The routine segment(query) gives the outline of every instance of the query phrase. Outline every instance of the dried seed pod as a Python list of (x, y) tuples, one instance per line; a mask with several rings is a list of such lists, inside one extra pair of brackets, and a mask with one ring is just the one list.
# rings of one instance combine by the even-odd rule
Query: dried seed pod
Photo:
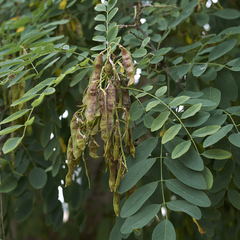
[(122, 100), (123, 96), (122, 98), (122, 92), (120, 82), (117, 75), (116, 76), (116, 72), (114, 75), (114, 79), (116, 87), (118, 100), (118, 108), (121, 108), (123, 103), (123, 98)]
[(112, 66), (109, 60), (109, 57), (108, 57), (106, 62), (105, 65), (105, 72), (107, 77), (109, 77), (113, 75), (113, 71)]
[(75, 160), (74, 161), (74, 167), (80, 164), (82, 157), (81, 156), (79, 157)]
[(114, 160), (118, 160), (119, 156), (120, 140), (120, 134), (119, 130), (120, 130), (119, 126), (119, 122), (116, 118), (115, 132), (114, 141), (114, 148), (113, 152)]
[(120, 184), (120, 182), (124, 176), (124, 166), (122, 162), (122, 157), (118, 158), (117, 170), (118, 169), (116, 181), (114, 189), (116, 189), (113, 191), (117, 191)]
[(90, 157), (95, 158), (93, 159), (97, 159), (99, 158), (97, 152), (97, 151), (99, 147), (98, 143), (97, 143), (93, 137), (90, 137), (89, 146), (88, 144), (89, 149), (89, 153)]
[(95, 58), (94, 65), (94, 69), (89, 79), (89, 83), (90, 85), (92, 81), (99, 81), (100, 79), (101, 71), (103, 64), (103, 62), (102, 53), (101, 53)]
[(128, 199), (137, 189), (136, 185), (134, 185), (131, 189), (127, 191), (126, 195), (126, 199)]
[(130, 115), (126, 108), (123, 108), (124, 114), (123, 118), (125, 122), (125, 126), (124, 133), (125, 134), (124, 137), (125, 146), (128, 146), (129, 144), (129, 130), (131, 119), (130, 120)]
[(95, 119), (96, 115), (95, 116), (97, 105), (98, 92), (97, 89), (97, 81), (92, 81), (90, 85), (89, 86), (87, 94), (88, 97), (87, 97), (85, 115), (87, 122), (91, 122)]
[(85, 135), (82, 134), (80, 130), (82, 129), (78, 128), (77, 133), (76, 144), (81, 151), (83, 152), (86, 146), (86, 140)]
[(128, 133), (129, 131), (129, 141), (130, 153), (134, 158), (135, 156), (135, 147), (133, 143), (132, 132), (130, 128), (129, 127)]
[(109, 160), (109, 187), (111, 192), (114, 191), (115, 187), (116, 173), (116, 165), (117, 165), (112, 156), (111, 156)]
[(120, 50), (121, 48), (123, 62), (127, 72), (129, 79), (130, 79), (128, 83), (128, 86), (132, 85), (135, 81), (134, 77), (135, 75), (135, 73), (132, 59), (131, 55), (124, 47), (120, 45)]
[(114, 192), (113, 201), (113, 205), (114, 211), (117, 217), (119, 216), (120, 212), (120, 194), (118, 192)]
[(108, 132), (107, 115), (106, 98), (106, 96), (104, 96), (105, 92), (101, 91), (99, 91), (99, 103), (100, 109), (102, 114), (100, 122), (101, 136), (102, 140), (105, 142), (107, 142), (108, 136)]
[(98, 132), (99, 128), (99, 118), (94, 122), (94, 126), (93, 124), (90, 134), (91, 136), (95, 136)]

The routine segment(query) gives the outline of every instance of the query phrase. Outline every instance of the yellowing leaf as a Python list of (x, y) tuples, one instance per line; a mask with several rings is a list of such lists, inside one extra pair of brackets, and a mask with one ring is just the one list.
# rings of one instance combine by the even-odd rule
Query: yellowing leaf
[(162, 129), (159, 135), (161, 138), (165, 132), (166, 132), (165, 127), (163, 131)]
[(19, 19), (21, 17), (19, 16), (16, 17), (11, 19), (11, 21), (14, 21)]
[(61, 1), (59, 5), (59, 9), (65, 9), (67, 4), (67, 1)]
[(74, 20), (71, 20), (70, 23), (73, 31), (76, 31), (76, 24)]
[(57, 69), (55, 72), (56, 76), (59, 77), (61, 73), (61, 69)]
[(124, 68), (121, 62), (118, 62), (118, 63), (120, 66), (121, 67), (120, 72), (123, 73), (124, 73)]
[(19, 27), (16, 31), (17, 33), (21, 32), (26, 28), (24, 27)]
[(65, 144), (63, 139), (61, 136), (59, 139), (60, 141), (60, 145), (63, 153), (64, 152), (65, 153), (67, 149), (66, 144)]
[(191, 44), (192, 43), (192, 39), (188, 36), (190, 35), (187, 35), (186, 40), (188, 44)]
[(196, 219), (194, 218), (192, 218), (193, 220), (196, 224), (198, 228), (199, 233), (202, 234), (206, 233), (207, 232), (203, 230), (199, 225)]

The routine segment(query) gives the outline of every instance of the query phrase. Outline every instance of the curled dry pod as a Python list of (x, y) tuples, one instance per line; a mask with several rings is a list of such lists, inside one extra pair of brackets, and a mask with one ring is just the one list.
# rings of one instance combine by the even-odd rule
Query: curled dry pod
[(126, 195), (126, 199), (128, 199), (137, 189), (136, 185), (134, 185), (131, 189), (127, 191)]
[(130, 115), (126, 108), (123, 108), (124, 113), (122, 114), (124, 114), (123, 118), (125, 122), (124, 137), (125, 146), (128, 146), (129, 144), (129, 130), (131, 119), (130, 120)]
[(107, 97), (104, 97), (105, 91), (104, 93), (101, 89), (99, 92), (99, 106), (101, 111), (102, 117), (101, 115), (100, 125), (101, 133), (101, 137), (104, 142), (107, 142), (108, 136), (107, 119), (107, 114), (106, 103), (105, 98)]
[(115, 132), (114, 139), (114, 148), (113, 152), (114, 160), (118, 160), (119, 156), (120, 140), (120, 134), (119, 130), (120, 130), (119, 126), (119, 122), (116, 118)]
[(114, 192), (113, 201), (113, 205), (114, 211), (117, 217), (119, 216), (120, 212), (120, 194), (118, 192)]
[(82, 129), (78, 128), (77, 133), (76, 143), (78, 147), (81, 151), (85, 151), (84, 150), (86, 146), (86, 140), (85, 135), (82, 134), (80, 130)]
[(85, 115), (87, 122), (91, 122), (95, 119), (96, 115), (95, 115), (97, 107), (97, 100), (98, 96), (97, 85), (97, 81), (92, 81), (90, 85), (89, 86), (87, 94), (88, 98), (87, 97), (86, 106), (87, 106), (85, 111)]
[(111, 192), (115, 190), (115, 186), (116, 174), (116, 169), (117, 165), (116, 163), (118, 162), (114, 161), (114, 160), (112, 156), (111, 156), (109, 160), (109, 187)]
[(124, 176), (124, 167), (122, 161), (122, 157), (120, 157), (119, 159), (118, 157), (117, 171), (118, 169), (116, 181), (114, 189), (116, 189), (113, 191), (117, 191), (120, 184), (120, 182)]
[(134, 158), (135, 156), (135, 147), (133, 143), (132, 132), (130, 128), (128, 129), (129, 135), (129, 141), (130, 153)]
[(129, 79), (130, 79), (128, 83), (128, 86), (132, 85), (135, 81), (134, 77), (135, 75), (135, 73), (132, 59), (131, 55), (124, 47), (120, 45), (120, 50), (121, 48), (123, 62), (127, 72)]
[(102, 53), (101, 53), (95, 58), (94, 63), (94, 69), (89, 79), (89, 83), (90, 85), (92, 81), (99, 81), (100, 79), (101, 71), (103, 64), (103, 62)]
[(89, 149), (89, 153), (90, 157), (95, 158), (93, 159), (97, 159), (99, 158), (97, 152), (97, 151), (99, 147), (98, 143), (97, 143), (93, 137), (90, 137), (89, 146), (88, 144)]
[(116, 105), (116, 95), (115, 88), (111, 81), (110, 80), (107, 89), (106, 87), (107, 101), (107, 109), (108, 123), (107, 127), (108, 126), (109, 137), (111, 137), (113, 130), (114, 120), (114, 116)]

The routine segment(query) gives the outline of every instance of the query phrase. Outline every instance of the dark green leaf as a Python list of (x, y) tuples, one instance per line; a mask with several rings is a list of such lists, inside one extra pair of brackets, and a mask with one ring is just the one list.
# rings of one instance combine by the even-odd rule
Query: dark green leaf
[(181, 211), (186, 213), (192, 217), (198, 220), (201, 219), (202, 215), (201, 210), (196, 206), (184, 200), (174, 200), (176, 201), (171, 201), (167, 203), (167, 206), (170, 210), (175, 211)]
[(141, 48), (136, 50), (135, 50), (132, 55), (134, 58), (139, 58), (145, 56), (147, 54), (147, 50), (143, 48)]
[(115, 15), (118, 11), (118, 8), (116, 7), (113, 9), (112, 9), (110, 13), (109, 12), (107, 19), (109, 23), (111, 20)]
[(207, 120), (210, 116), (211, 115), (207, 112), (203, 112), (202, 111), (198, 112), (193, 116), (186, 119), (183, 123), (186, 127), (196, 127), (201, 125), (207, 121)]
[(170, 180), (166, 180), (166, 185), (170, 191), (174, 192), (174, 193), (179, 195), (189, 202), (195, 205), (202, 207), (208, 207), (212, 204), (211, 203), (208, 197), (203, 191), (191, 188), (180, 182), (179, 180), (175, 179), (168, 179)]
[(240, 17), (240, 13), (239, 11), (235, 9), (225, 8), (226, 9), (222, 9), (212, 14), (214, 14), (214, 15), (224, 19), (230, 20), (239, 18)]
[(30, 216), (33, 205), (33, 203), (31, 199), (29, 199), (27, 200), (22, 202), (15, 211), (14, 216), (17, 221), (20, 222), (27, 220), (29, 217)]
[(166, 164), (169, 169), (180, 181), (189, 186), (196, 189), (200, 189), (202, 190), (207, 188), (206, 183), (204, 178), (200, 172), (197, 172), (186, 167), (182, 162), (178, 160), (174, 160), (168, 157), (167, 156), (164, 160), (165, 166)]
[(17, 179), (15, 177), (11, 176), (6, 176), (8, 177), (3, 178), (1, 183), (0, 186), (0, 192), (3, 193), (8, 193), (15, 189), (17, 186)]
[(127, 191), (131, 188), (141, 179), (143, 175), (145, 175), (155, 162), (157, 160), (154, 158), (150, 158), (145, 160), (144, 160), (137, 163), (132, 167), (128, 169), (128, 172), (126, 173), (121, 181), (120, 185), (117, 192), (121, 194)]
[(37, 167), (33, 168), (30, 172), (29, 176), (29, 180), (32, 186), (36, 189), (38, 189), (43, 188), (47, 181), (47, 175), (45, 171), (42, 168)]
[(146, 201), (153, 193), (156, 189), (158, 184), (157, 182), (153, 182), (148, 184), (147, 184), (136, 190), (127, 200), (124, 204), (121, 210), (121, 212), (120, 214), (122, 218), (126, 218), (132, 215), (138, 211)]
[(176, 240), (176, 235), (175, 230), (171, 222), (167, 219), (165, 219), (155, 227), (154, 232), (153, 230), (152, 240), (160, 240), (158, 239), (165, 240)]
[(116, 5), (117, 1), (118, 0), (109, 0), (108, 3), (107, 7), (107, 11), (109, 11)]
[(229, 137), (229, 141), (234, 145), (240, 148), (240, 133), (233, 133), (235, 134), (231, 134)]
[(192, 50), (202, 45), (200, 42), (198, 42), (187, 46), (181, 47), (176, 48), (174, 51), (174, 52), (179, 53), (184, 53), (188, 51)]
[(206, 64), (197, 64), (193, 66), (192, 72), (195, 77), (198, 77), (202, 75), (206, 70), (208, 66), (207, 62)]
[(121, 230), (121, 233), (125, 234), (130, 233), (135, 229), (143, 227), (149, 222), (151, 221), (154, 216), (158, 213), (160, 209), (160, 205), (158, 204), (151, 204), (153, 205), (146, 206), (140, 209), (137, 213), (130, 217), (126, 219), (126, 220), (122, 226)]
[(238, 191), (232, 190), (228, 190), (228, 198), (230, 202), (233, 206), (239, 210), (240, 210), (240, 193), (236, 192)]
[(213, 184), (213, 176), (210, 170), (205, 166), (204, 167), (204, 171), (203, 169), (202, 174), (205, 180), (207, 186), (206, 190), (210, 190), (212, 188)]

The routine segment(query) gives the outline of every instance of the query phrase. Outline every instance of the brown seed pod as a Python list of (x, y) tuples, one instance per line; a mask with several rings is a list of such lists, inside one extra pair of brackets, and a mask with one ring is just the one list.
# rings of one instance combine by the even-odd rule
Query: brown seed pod
[(108, 115), (107, 117), (107, 111), (106, 100), (105, 91), (104, 93), (101, 89), (99, 92), (99, 106), (101, 111), (102, 117), (101, 115), (100, 125), (101, 133), (101, 137), (104, 142), (107, 142), (108, 136), (108, 128), (107, 119)]
[(99, 118), (97, 119), (96, 120), (93, 124), (90, 134), (91, 136), (95, 136), (98, 132), (99, 128)]
[(99, 147), (98, 143), (97, 143), (93, 137), (90, 137), (89, 146), (88, 144), (89, 149), (89, 153), (90, 157), (95, 158), (93, 159), (97, 159), (99, 158), (97, 152), (97, 151)]
[(135, 76), (135, 72), (132, 59), (131, 55), (124, 47), (120, 45), (120, 50), (121, 48), (123, 62), (127, 72), (129, 79), (130, 79), (128, 83), (128, 86), (132, 85), (135, 81), (134, 76)]
[(85, 134), (84, 136), (81, 132), (81, 130), (82, 129), (78, 128), (77, 133), (76, 144), (81, 151), (83, 152), (86, 146), (86, 141)]
[(114, 148), (113, 152), (114, 160), (118, 160), (119, 156), (120, 140), (119, 124), (119, 122), (116, 118), (115, 132), (114, 139)]
[(97, 81), (92, 81), (88, 89), (86, 101), (86, 105), (85, 116), (88, 123), (92, 122), (95, 119), (96, 115), (95, 115), (97, 107), (97, 100), (98, 96), (97, 85)]
[(115, 190), (115, 186), (116, 174), (116, 169), (117, 165), (112, 156), (109, 159), (109, 187), (111, 192)]
[(105, 72), (107, 77), (111, 77), (113, 75), (113, 71), (112, 66), (109, 60), (109, 57), (108, 57), (106, 62), (105, 65)]
[(101, 70), (103, 66), (103, 62), (102, 53), (101, 53), (95, 58), (94, 65), (94, 69), (89, 79), (89, 83), (90, 85), (92, 81), (98, 81), (100, 80)]
[(74, 167), (80, 164), (82, 157), (81, 156), (79, 157), (75, 160), (74, 161)]
[(117, 217), (119, 216), (120, 212), (120, 194), (118, 192), (114, 192), (113, 201), (113, 205), (114, 211)]
[(130, 120), (130, 115), (126, 108), (123, 108), (124, 114), (123, 118), (125, 122), (125, 126), (124, 133), (125, 134), (124, 137), (125, 146), (128, 146), (129, 144), (129, 130), (131, 119)]

